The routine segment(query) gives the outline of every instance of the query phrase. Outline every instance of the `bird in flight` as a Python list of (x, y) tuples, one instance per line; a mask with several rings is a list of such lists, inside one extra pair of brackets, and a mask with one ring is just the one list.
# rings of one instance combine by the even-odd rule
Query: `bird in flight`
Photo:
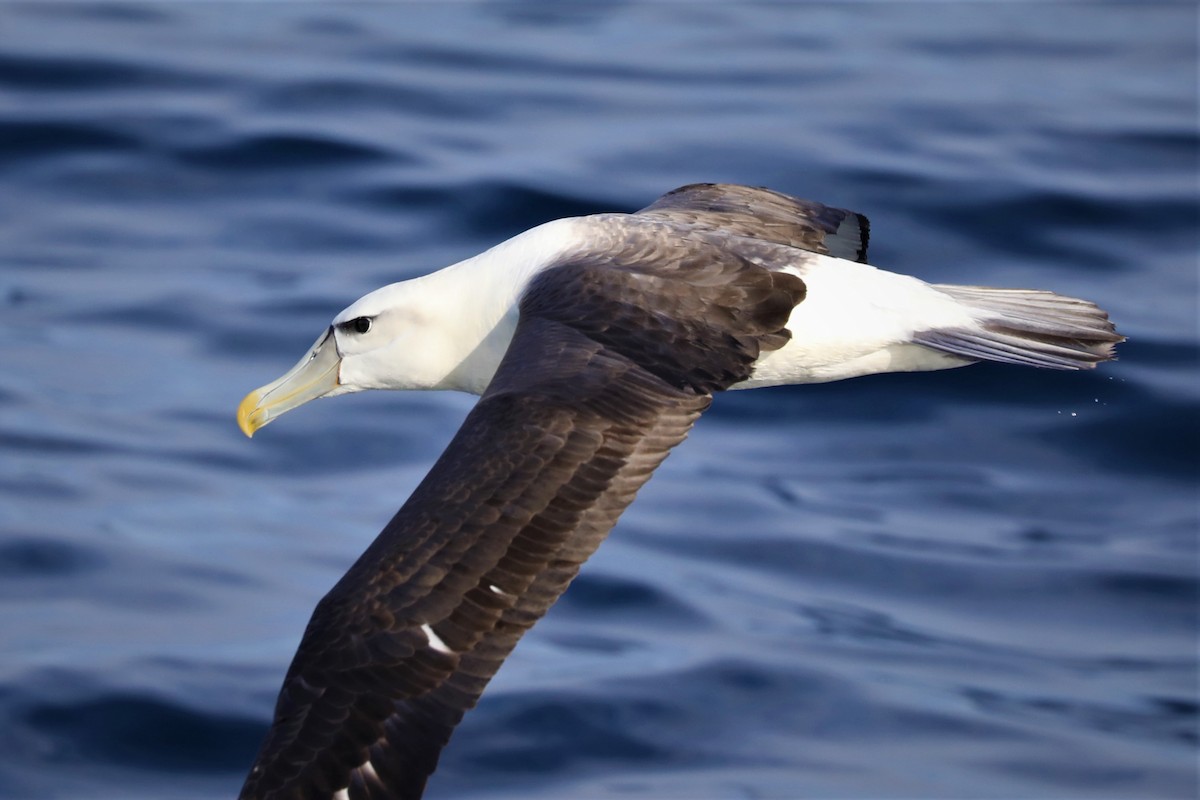
[(773, 385), (831, 381), (872, 373), (945, 369), (987, 360), (1066, 370), (1088, 369), (1112, 357), (1121, 337), (1097, 305), (1046, 291), (932, 284), (866, 264), (869, 228), (866, 216), (758, 188), (725, 184), (693, 184), (671, 191), (635, 214), (607, 213), (547, 222), (451, 267), (372, 291), (338, 314), (299, 363), (279, 379), (248, 394), (238, 409), (238, 424), (247, 435), (312, 399), (372, 389), (454, 389), (481, 397), (430, 472), (360, 558), (317, 605), (284, 680), (271, 727), (239, 796), (244, 800), (418, 800), (455, 727), (520, 639), (560, 596), (658, 465), (685, 436), (718, 391)]

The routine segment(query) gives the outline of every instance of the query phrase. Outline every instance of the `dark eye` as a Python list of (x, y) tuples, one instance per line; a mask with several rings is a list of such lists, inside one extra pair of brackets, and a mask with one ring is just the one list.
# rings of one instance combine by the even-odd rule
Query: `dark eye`
[(368, 332), (372, 325), (372, 318), (363, 316), (354, 319), (342, 324), (343, 328), (351, 330), (359, 334), (364, 334)]

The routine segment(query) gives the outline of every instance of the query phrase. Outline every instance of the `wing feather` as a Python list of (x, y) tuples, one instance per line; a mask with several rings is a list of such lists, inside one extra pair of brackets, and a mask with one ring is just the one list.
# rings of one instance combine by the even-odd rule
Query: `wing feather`
[(632, 257), (648, 243), (632, 241), (632, 251), (576, 256), (536, 277), (523, 297), (517, 330), (492, 383), (427, 477), (355, 564), (317, 606), (284, 682), (271, 729), (241, 794), (242, 799), (329, 798), (344, 788), (350, 798), (418, 799), (450, 734), (521, 637), (553, 604), (671, 448), (680, 443), (715, 392), (746, 378), (762, 346), (784, 335), (789, 311), (804, 295), (804, 283), (699, 241), (669, 262)]
[(793, 197), (767, 189), (730, 184), (701, 183), (683, 186), (664, 195), (637, 214), (641, 216), (656, 218), (703, 230), (767, 241), (866, 264), (869, 238), (869, 223), (866, 215)]

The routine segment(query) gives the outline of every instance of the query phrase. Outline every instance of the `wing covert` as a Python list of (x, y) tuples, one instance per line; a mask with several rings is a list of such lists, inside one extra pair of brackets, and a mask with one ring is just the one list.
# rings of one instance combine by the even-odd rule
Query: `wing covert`
[(701, 183), (683, 186), (665, 194), (637, 214), (671, 221), (691, 227), (759, 239), (866, 264), (869, 238), (869, 223), (866, 215), (797, 198), (767, 189), (730, 184)]

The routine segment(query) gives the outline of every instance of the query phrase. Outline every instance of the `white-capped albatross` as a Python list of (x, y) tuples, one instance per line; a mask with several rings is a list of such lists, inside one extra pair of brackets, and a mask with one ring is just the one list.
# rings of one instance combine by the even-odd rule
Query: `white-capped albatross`
[(548, 222), (449, 268), (373, 291), (343, 310), (291, 372), (245, 397), (237, 421), (247, 435), (310, 399), (370, 389), (456, 389), (483, 395), (431, 471), (366, 551), (317, 606), (282, 686), (272, 726), (242, 790), (243, 800), (419, 798), (451, 733), (523, 634), (555, 602), (651, 474), (721, 390), (840, 379), (878, 372), (935, 370), (988, 360), (1060, 369), (1084, 369), (1111, 358), (1119, 336), (1103, 311), (1091, 303), (1042, 291), (931, 284), (867, 265), (868, 223), (860, 214), (741, 185), (682, 186), (635, 214), (608, 213)]

